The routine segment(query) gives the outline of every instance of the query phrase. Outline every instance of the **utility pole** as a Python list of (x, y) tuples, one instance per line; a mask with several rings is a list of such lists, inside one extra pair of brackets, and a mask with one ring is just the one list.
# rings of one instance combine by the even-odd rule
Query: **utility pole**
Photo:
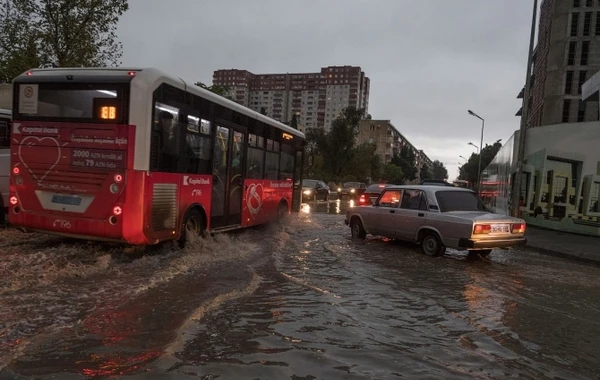
[(512, 216), (519, 216), (520, 201), (520, 197), (522, 182), (522, 177), (525, 155), (526, 138), (529, 115), (529, 101), (531, 74), (533, 55), (536, 22), (537, 18), (538, 0), (534, 0), (530, 39), (527, 64), (527, 69), (521, 118), (518, 149), (517, 154), (517, 165), (513, 190), (511, 193), (511, 212)]

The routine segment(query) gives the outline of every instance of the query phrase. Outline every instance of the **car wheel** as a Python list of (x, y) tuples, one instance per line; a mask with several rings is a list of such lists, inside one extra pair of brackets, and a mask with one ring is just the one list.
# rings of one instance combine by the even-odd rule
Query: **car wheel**
[(421, 241), (421, 250), (425, 255), (433, 257), (442, 256), (445, 252), (445, 248), (442, 243), (440, 239), (436, 233), (428, 233)]
[(366, 237), (366, 233), (363, 227), (362, 223), (359, 218), (356, 217), (352, 219), (350, 227), (351, 227), (351, 231), (352, 237), (356, 238), (363, 239)]

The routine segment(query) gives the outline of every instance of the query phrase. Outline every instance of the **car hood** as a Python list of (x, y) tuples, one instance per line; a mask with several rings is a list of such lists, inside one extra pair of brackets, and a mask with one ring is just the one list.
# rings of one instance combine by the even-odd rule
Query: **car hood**
[(443, 214), (461, 219), (466, 220), (477, 222), (494, 222), (517, 223), (524, 221), (521, 219), (505, 215), (498, 214), (482, 211), (453, 211), (443, 213)]

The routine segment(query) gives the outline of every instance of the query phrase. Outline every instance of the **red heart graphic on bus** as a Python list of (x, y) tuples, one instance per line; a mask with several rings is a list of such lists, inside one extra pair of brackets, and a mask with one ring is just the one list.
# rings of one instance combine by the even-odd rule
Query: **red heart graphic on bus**
[(247, 190), (246, 199), (246, 204), (253, 218), (253, 220), (260, 211), (262, 206), (263, 192), (263, 188), (262, 184), (251, 184)]
[[(61, 147), (57, 139), (53, 137), (44, 137), (40, 138), (35, 136), (29, 136), (22, 139), (18, 149), (18, 154), (20, 162), (24, 165), (32, 176), (38, 183), (43, 181), (46, 176), (50, 173), (59, 162), (61, 157)], [(45, 151), (47, 155), (44, 160), (44, 161), (51, 165), (44, 173), (42, 177), (38, 178), (37, 174), (34, 174), (28, 164), (36, 161), (34, 158), (39, 158), (40, 153), (38, 149), (42, 142), (47, 141), (51, 142), (50, 146), (47, 146)]]

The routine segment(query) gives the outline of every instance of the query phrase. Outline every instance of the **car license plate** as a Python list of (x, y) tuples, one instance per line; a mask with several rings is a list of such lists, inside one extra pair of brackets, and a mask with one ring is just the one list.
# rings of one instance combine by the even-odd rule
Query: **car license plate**
[(81, 203), (81, 198), (72, 196), (56, 195), (55, 194), (52, 198), (52, 203), (56, 203), (61, 204), (79, 206)]
[(507, 224), (495, 224), (491, 226), (491, 232), (494, 233), (508, 233), (509, 231), (509, 225)]

